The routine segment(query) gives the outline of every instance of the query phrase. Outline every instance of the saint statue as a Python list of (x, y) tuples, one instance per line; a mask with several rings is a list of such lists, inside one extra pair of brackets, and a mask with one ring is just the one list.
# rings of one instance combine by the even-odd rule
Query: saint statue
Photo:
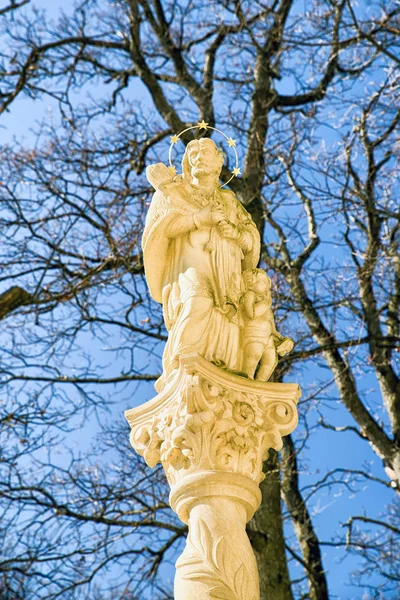
[(223, 156), (211, 138), (202, 138), (188, 143), (182, 162), (182, 175), (175, 175), (172, 170), (161, 163), (149, 166), (145, 172), (155, 191), (147, 216), (143, 239), (144, 266), (151, 295), (158, 302), (162, 303), (165, 322), (169, 335), (163, 355), (163, 375), (155, 386), (159, 392), (179, 365), (179, 355), (198, 352), (205, 359), (227, 369), (238, 372), (242, 367), (240, 332), (241, 320), (242, 272), (256, 268), (260, 253), (260, 238), (258, 230), (251, 217), (232, 192), (221, 188), (219, 180), (223, 164)]

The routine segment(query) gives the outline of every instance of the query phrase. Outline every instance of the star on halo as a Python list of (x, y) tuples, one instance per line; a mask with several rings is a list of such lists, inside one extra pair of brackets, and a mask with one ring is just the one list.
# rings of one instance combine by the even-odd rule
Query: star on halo
[(176, 144), (179, 140), (179, 136), (175, 134), (172, 136), (170, 136), (170, 140), (171, 144)]
[(237, 177), (237, 176), (241, 174), (240, 168), (237, 167), (235, 168), (231, 171), (233, 175)]
[(231, 136), (227, 141), (229, 146), (231, 147), (235, 147), (236, 145), (236, 140), (234, 140)]
[(175, 176), (177, 173), (176, 168), (173, 166), (169, 166), (168, 169), (169, 173), (173, 176)]
[(207, 129), (208, 127), (208, 123), (203, 120), (199, 122), (198, 121), (197, 125), (199, 129)]

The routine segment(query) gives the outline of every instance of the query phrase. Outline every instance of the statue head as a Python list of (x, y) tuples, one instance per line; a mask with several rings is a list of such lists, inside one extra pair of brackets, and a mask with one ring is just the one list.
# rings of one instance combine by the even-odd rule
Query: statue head
[(269, 295), (270, 290), (271, 286), (271, 281), (270, 279), (264, 270), (257, 268), (245, 270), (242, 274), (242, 279), (245, 291), (253, 291), (258, 294), (262, 294)]
[(204, 138), (197, 140), (193, 140), (187, 145), (182, 162), (182, 170), (184, 179), (188, 181), (204, 177), (214, 176), (217, 181), (221, 172), (224, 160), (222, 153), (218, 149), (214, 141), (209, 138)]

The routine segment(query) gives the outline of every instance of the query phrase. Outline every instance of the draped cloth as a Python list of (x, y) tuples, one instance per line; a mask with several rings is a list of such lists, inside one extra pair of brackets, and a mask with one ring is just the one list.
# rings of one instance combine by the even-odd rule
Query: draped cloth
[(217, 203), (222, 207), (227, 219), (243, 232), (242, 249), (233, 241), (221, 236), (216, 226), (204, 227), (180, 234), (179, 224), (183, 217), (193, 215), (209, 202), (190, 185), (184, 182), (180, 176), (172, 182), (161, 184), (154, 195), (148, 213), (142, 241), (146, 276), (152, 298), (163, 305), (164, 316), (169, 335), (163, 357), (164, 381), (177, 366), (179, 354), (197, 352), (206, 359), (234, 370), (239, 367), (239, 327), (237, 314), (241, 292), (240, 283), (242, 270), (256, 267), (259, 259), (260, 245), (259, 233), (251, 217), (230, 191), (217, 189), (211, 202)]

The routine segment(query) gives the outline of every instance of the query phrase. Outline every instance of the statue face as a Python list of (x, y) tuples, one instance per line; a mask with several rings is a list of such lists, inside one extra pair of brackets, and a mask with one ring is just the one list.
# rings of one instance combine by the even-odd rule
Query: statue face
[(253, 291), (258, 294), (265, 294), (269, 291), (270, 287), (270, 283), (269, 279), (267, 275), (263, 273), (259, 273), (254, 283), (253, 284)]
[(222, 168), (223, 161), (222, 157), (213, 141), (207, 138), (206, 138), (189, 143), (188, 150), (187, 149), (189, 163), (192, 177), (196, 177), (215, 174), (218, 177)]
[(262, 294), (266, 294), (268, 291), (268, 283), (262, 280), (257, 280), (255, 283), (253, 288), (255, 293)]

